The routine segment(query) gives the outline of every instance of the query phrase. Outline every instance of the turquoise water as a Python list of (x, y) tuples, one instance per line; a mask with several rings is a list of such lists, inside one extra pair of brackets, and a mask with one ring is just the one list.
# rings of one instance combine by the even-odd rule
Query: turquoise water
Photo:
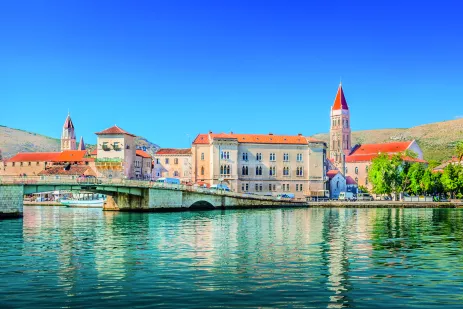
[(24, 219), (0, 221), (0, 308), (91, 308), (100, 307), (141, 308), (145, 307), (206, 308), (232, 307), (239, 308), (372, 308), (412, 307), (417, 308), (463, 308), (463, 210), (447, 209), (283, 209), (140, 214), (104, 212), (97, 209), (70, 209), (54, 207), (25, 207)]

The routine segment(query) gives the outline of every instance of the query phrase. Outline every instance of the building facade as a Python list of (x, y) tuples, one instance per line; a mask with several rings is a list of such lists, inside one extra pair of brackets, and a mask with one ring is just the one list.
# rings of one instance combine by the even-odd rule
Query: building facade
[(135, 179), (135, 169), (136, 155), (135, 138), (136, 136), (123, 130), (115, 125), (100, 132), (95, 133), (97, 136), (97, 156), (95, 162), (99, 175), (100, 176), (111, 178), (120, 178)]
[(193, 169), (192, 178), (195, 183), (210, 185), (217, 184), (226, 184), (232, 191), (265, 195), (275, 195), (285, 193), (294, 193), (297, 198), (302, 198), (311, 191), (324, 190), (326, 178), (325, 174), (326, 144), (321, 141), (305, 137), (301, 134), (294, 136), (275, 135), (271, 133), (267, 135), (261, 134), (215, 134), (211, 132), (207, 134), (198, 134), (192, 145), (192, 153)]
[(151, 180), (152, 176), (152, 160), (151, 155), (144, 151), (137, 148), (136, 153), (134, 168), (135, 179), (142, 180)]
[(192, 151), (188, 148), (184, 149), (166, 148), (161, 148), (155, 153), (153, 163), (153, 179), (157, 179), (163, 177), (175, 178), (179, 178), (182, 183), (192, 183)]

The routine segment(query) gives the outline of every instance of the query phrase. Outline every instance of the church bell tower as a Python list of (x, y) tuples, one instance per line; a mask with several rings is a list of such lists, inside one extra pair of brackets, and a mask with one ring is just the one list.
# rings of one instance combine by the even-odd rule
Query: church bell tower
[(340, 82), (331, 112), (330, 141), (330, 159), (334, 160), (334, 165), (345, 174), (345, 157), (349, 155), (351, 147), (352, 147), (351, 142), (350, 115), (348, 106), (346, 101), (341, 83)]
[(61, 138), (61, 151), (68, 150), (76, 150), (76, 138), (74, 130), (74, 126), (71, 119), (69, 112), (68, 115), (63, 126), (63, 128)]

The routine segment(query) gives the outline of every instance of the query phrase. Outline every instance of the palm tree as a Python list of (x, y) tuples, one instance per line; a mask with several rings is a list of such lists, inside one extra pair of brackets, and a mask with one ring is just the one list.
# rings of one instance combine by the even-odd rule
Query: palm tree
[(463, 141), (459, 141), (456, 145), (456, 154), (458, 158), (460, 163), (461, 163), (461, 162), (463, 158)]

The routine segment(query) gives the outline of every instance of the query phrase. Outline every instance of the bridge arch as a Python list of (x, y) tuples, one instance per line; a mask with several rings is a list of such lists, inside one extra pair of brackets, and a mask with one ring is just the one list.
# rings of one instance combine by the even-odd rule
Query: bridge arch
[(206, 210), (211, 210), (216, 208), (209, 202), (204, 200), (200, 200), (195, 202), (189, 207), (189, 208), (193, 210), (197, 209)]

